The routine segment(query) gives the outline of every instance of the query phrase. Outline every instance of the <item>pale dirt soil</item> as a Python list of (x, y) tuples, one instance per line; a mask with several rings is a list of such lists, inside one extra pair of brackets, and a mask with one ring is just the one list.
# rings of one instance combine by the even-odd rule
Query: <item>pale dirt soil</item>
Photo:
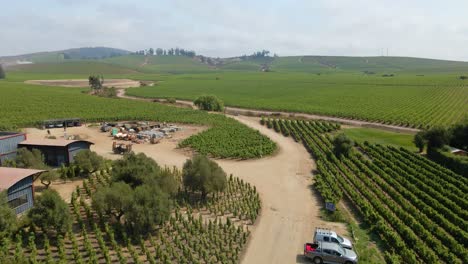
[[(74, 87), (89, 87), (89, 82), (85, 79), (70, 79), (66, 80), (28, 80), (24, 82), (28, 84), (44, 85), (51, 86)], [(127, 79), (104, 79), (104, 86), (109, 87), (121, 88), (138, 87), (140, 86), (140, 82), (138, 81)]]
[[(256, 186), (262, 201), (262, 210), (259, 218), (251, 229), (252, 233), (241, 262), (246, 264), (271, 263), (283, 264), (288, 263), (305, 263), (302, 257), (303, 243), (312, 240), (314, 228), (319, 226), (331, 228), (342, 234), (347, 234), (346, 226), (342, 224), (323, 221), (320, 217), (321, 202), (318, 196), (310, 187), (312, 183), (311, 175), (315, 165), (309, 154), (301, 144), (295, 142), (289, 137), (287, 138), (259, 124), (259, 118), (236, 116), (234, 118), (266, 135), (278, 144), (279, 151), (273, 156), (255, 160), (240, 161), (230, 160), (216, 160), (226, 172), (242, 179)], [(175, 133), (172, 139), (163, 139), (160, 144), (152, 145), (148, 143), (133, 145), (133, 150), (137, 153), (142, 152), (153, 158), (161, 165), (182, 167), (183, 163), (190, 157), (190, 151), (182, 150), (176, 148), (178, 142), (183, 139), (201, 131), (207, 128), (194, 126), (181, 125), (183, 130)], [(95, 143), (90, 149), (109, 159), (116, 159), (122, 157), (112, 153), (111, 147), (113, 140), (108, 133), (99, 132), (99, 127), (90, 127), (84, 126), (67, 128), (67, 135), (78, 135), (82, 138)], [(69, 198), (78, 182), (69, 182), (65, 184), (59, 182), (53, 184), (53, 188), (58, 190), (62, 196)], [(26, 129), (29, 138), (34, 139), (44, 138), (47, 134), (46, 130), (31, 129)], [(63, 138), (64, 129), (51, 129), (51, 134)]]

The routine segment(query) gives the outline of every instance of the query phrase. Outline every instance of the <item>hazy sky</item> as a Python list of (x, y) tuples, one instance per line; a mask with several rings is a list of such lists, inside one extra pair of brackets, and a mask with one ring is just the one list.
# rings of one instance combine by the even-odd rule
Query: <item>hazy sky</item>
[(388, 49), (391, 56), (407, 56), (462, 60), (468, 60), (468, 0), (262, 0), (74, 0), (2, 0), (0, 37), (0, 56), (89, 46), (106, 46), (132, 50), (161, 47), (167, 48), (176, 46), (194, 50), (201, 54), (221, 57), (248, 54), (261, 49), (267, 49), (282, 56), (289, 55), (333, 55), (376, 56)]

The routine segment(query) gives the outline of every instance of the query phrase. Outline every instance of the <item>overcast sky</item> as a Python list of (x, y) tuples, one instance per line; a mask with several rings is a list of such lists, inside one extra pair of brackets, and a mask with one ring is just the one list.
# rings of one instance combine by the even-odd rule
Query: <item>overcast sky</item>
[(0, 55), (11, 55), (42, 51), (48, 51), (79, 47), (104, 46), (126, 49), (133, 51), (138, 49), (180, 47), (194, 50), (199, 54), (222, 57), (249, 54), (257, 50), (266, 49), (281, 56), (290, 55), (330, 55), (375, 56), (388, 51), (390, 56), (406, 56), (461, 60), (468, 61), (468, 0), (267, 0), (85, 0), (2, 0), (0, 36)]

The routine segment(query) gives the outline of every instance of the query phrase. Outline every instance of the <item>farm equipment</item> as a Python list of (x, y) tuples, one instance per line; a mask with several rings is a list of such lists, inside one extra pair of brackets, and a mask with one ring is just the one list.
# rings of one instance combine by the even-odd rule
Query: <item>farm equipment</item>
[(132, 144), (128, 144), (113, 142), (112, 149), (115, 154), (123, 154), (130, 153), (132, 150)]

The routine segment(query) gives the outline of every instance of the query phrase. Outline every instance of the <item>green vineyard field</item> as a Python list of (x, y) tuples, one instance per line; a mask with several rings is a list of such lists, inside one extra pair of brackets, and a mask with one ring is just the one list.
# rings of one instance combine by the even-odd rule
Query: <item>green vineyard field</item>
[(347, 197), (356, 207), (365, 220), (386, 244), (386, 258), (389, 263), (400, 261), (394, 263), (468, 263), (468, 220), (468, 180), (404, 148), (389, 146), (362, 144), (357, 144), (349, 157), (337, 157), (333, 152), (331, 137), (327, 133), (336, 129), (332, 123), (320, 122), (263, 119), (263, 123), (286, 136), (291, 135), (297, 142), (302, 142), (316, 160), (319, 173), (316, 177), (316, 187), (326, 201), (338, 202), (342, 197)]

